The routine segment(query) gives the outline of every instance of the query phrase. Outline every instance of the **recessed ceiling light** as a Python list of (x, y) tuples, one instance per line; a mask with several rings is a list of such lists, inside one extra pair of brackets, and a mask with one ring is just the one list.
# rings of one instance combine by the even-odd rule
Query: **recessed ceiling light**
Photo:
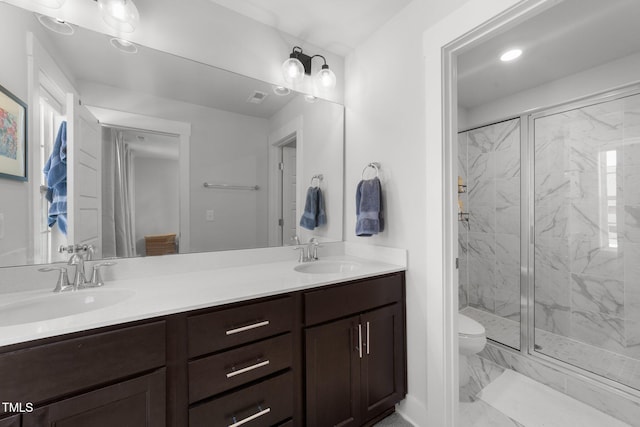
[(42, 25), (49, 30), (61, 34), (66, 35), (70, 35), (74, 34), (74, 28), (70, 24), (65, 21), (61, 19), (51, 17), (46, 15), (36, 14), (37, 18), (41, 25)]
[(316, 97), (312, 95), (306, 94), (305, 96), (304, 94), (304, 99), (309, 103), (315, 103), (317, 101), (317, 97)]
[(137, 46), (133, 43), (123, 39), (117, 38), (111, 38), (110, 41), (111, 45), (122, 52), (130, 54), (134, 54), (138, 52)]
[(506, 62), (512, 61), (516, 59), (522, 55), (522, 50), (520, 49), (512, 49), (503, 53), (500, 57), (501, 61)]
[(283, 86), (273, 86), (273, 91), (276, 95), (283, 96), (289, 95), (291, 92), (292, 91), (288, 88)]

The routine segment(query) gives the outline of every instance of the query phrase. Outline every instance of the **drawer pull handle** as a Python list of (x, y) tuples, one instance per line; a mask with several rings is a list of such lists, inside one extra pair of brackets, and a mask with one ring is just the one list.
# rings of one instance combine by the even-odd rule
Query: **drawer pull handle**
[(367, 321), (366, 324), (366, 354), (369, 355), (370, 353), (370, 322)]
[(269, 325), (269, 321), (263, 321), (257, 323), (226, 331), (226, 335), (231, 335), (242, 332)]
[(237, 427), (260, 417), (269, 413), (272, 410), (269, 408), (267, 408), (255, 414), (243, 419), (228, 426), (229, 427)]
[(269, 360), (265, 360), (265, 361), (257, 363), (253, 365), (237, 370), (227, 373), (226, 376), (227, 378), (231, 378), (237, 375), (248, 372), (253, 370), (267, 365), (270, 363)]

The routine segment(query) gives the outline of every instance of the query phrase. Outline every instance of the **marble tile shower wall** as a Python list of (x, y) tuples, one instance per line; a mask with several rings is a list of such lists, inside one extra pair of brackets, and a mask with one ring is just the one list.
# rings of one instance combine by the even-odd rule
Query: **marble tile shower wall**
[(535, 327), (632, 357), (640, 359), (640, 94), (540, 118), (534, 120), (535, 180)]
[(469, 305), (508, 318), (519, 321), (520, 315), (520, 128), (520, 119), (513, 119), (458, 134), (458, 173), (467, 187), (467, 193), (459, 195), (464, 210), (469, 213), (469, 222), (459, 222), (459, 308)]

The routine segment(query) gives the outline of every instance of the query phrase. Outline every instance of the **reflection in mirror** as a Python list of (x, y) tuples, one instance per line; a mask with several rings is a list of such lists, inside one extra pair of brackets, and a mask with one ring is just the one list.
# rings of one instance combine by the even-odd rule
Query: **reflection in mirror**
[[(0, 192), (4, 201), (0, 210), (4, 235), (0, 237), (0, 266), (47, 263), (68, 260), (68, 254), (57, 249), (71, 245), (93, 245), (96, 258), (125, 257), (290, 245), (296, 234), (304, 242), (313, 236), (322, 241), (342, 240), (343, 145), (343, 106), (315, 98), (312, 104), (302, 94), (274, 89), (273, 85), (141, 46), (132, 46), (102, 34), (73, 26), (73, 35), (58, 34), (41, 25), (34, 13), (0, 2), (0, 37), (16, 41), (4, 48), (0, 83), (29, 105), (28, 182), (22, 183), (0, 179)], [(312, 176), (321, 174), (323, 179), (312, 184), (321, 188), (327, 221), (309, 231), (299, 226)], [(66, 162), (65, 176), (50, 173), (47, 180), (42, 171), (49, 158), (57, 164)], [(59, 213), (49, 209), (58, 201)], [(59, 155), (66, 145), (66, 158)], [(67, 132), (60, 132), (64, 122)]]

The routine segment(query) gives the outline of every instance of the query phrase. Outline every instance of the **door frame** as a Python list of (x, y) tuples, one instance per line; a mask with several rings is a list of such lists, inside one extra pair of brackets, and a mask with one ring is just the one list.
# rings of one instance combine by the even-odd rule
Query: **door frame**
[(150, 116), (104, 108), (90, 105), (85, 105), (100, 121), (101, 125), (122, 128), (135, 129), (173, 135), (179, 138), (179, 211), (179, 226), (180, 230), (179, 241), (179, 253), (190, 253), (190, 247), (190, 153), (191, 124), (187, 122), (181, 122)]
[[(303, 116), (299, 115), (278, 129), (270, 133), (268, 137), (268, 150), (269, 185), (268, 194), (269, 200), (268, 223), (268, 245), (271, 247), (281, 246), (287, 242), (281, 242), (282, 231), (278, 221), (282, 216), (282, 177), (278, 165), (280, 162), (280, 153), (282, 146), (286, 145), (294, 139), (296, 140), (296, 175), (298, 178), (302, 176), (303, 140)], [(300, 212), (300, 193), (297, 182), (296, 195), (296, 200), (297, 212)]]
[(459, 392), (458, 387), (458, 282), (456, 265), (457, 251), (457, 178), (456, 174), (457, 100), (457, 55), (482, 42), (496, 33), (525, 20), (558, 3), (558, 0), (496, 0), (489, 2), (482, 0), (470, 0), (423, 33), (423, 55), (425, 78), (425, 131), (427, 183), (424, 194), (426, 200), (433, 201), (433, 208), (426, 212), (427, 231), (426, 284), (426, 297), (424, 301), (427, 327), (426, 348), (430, 349), (427, 359), (427, 399), (424, 418), (419, 424), (438, 425), (445, 427), (457, 425)]

